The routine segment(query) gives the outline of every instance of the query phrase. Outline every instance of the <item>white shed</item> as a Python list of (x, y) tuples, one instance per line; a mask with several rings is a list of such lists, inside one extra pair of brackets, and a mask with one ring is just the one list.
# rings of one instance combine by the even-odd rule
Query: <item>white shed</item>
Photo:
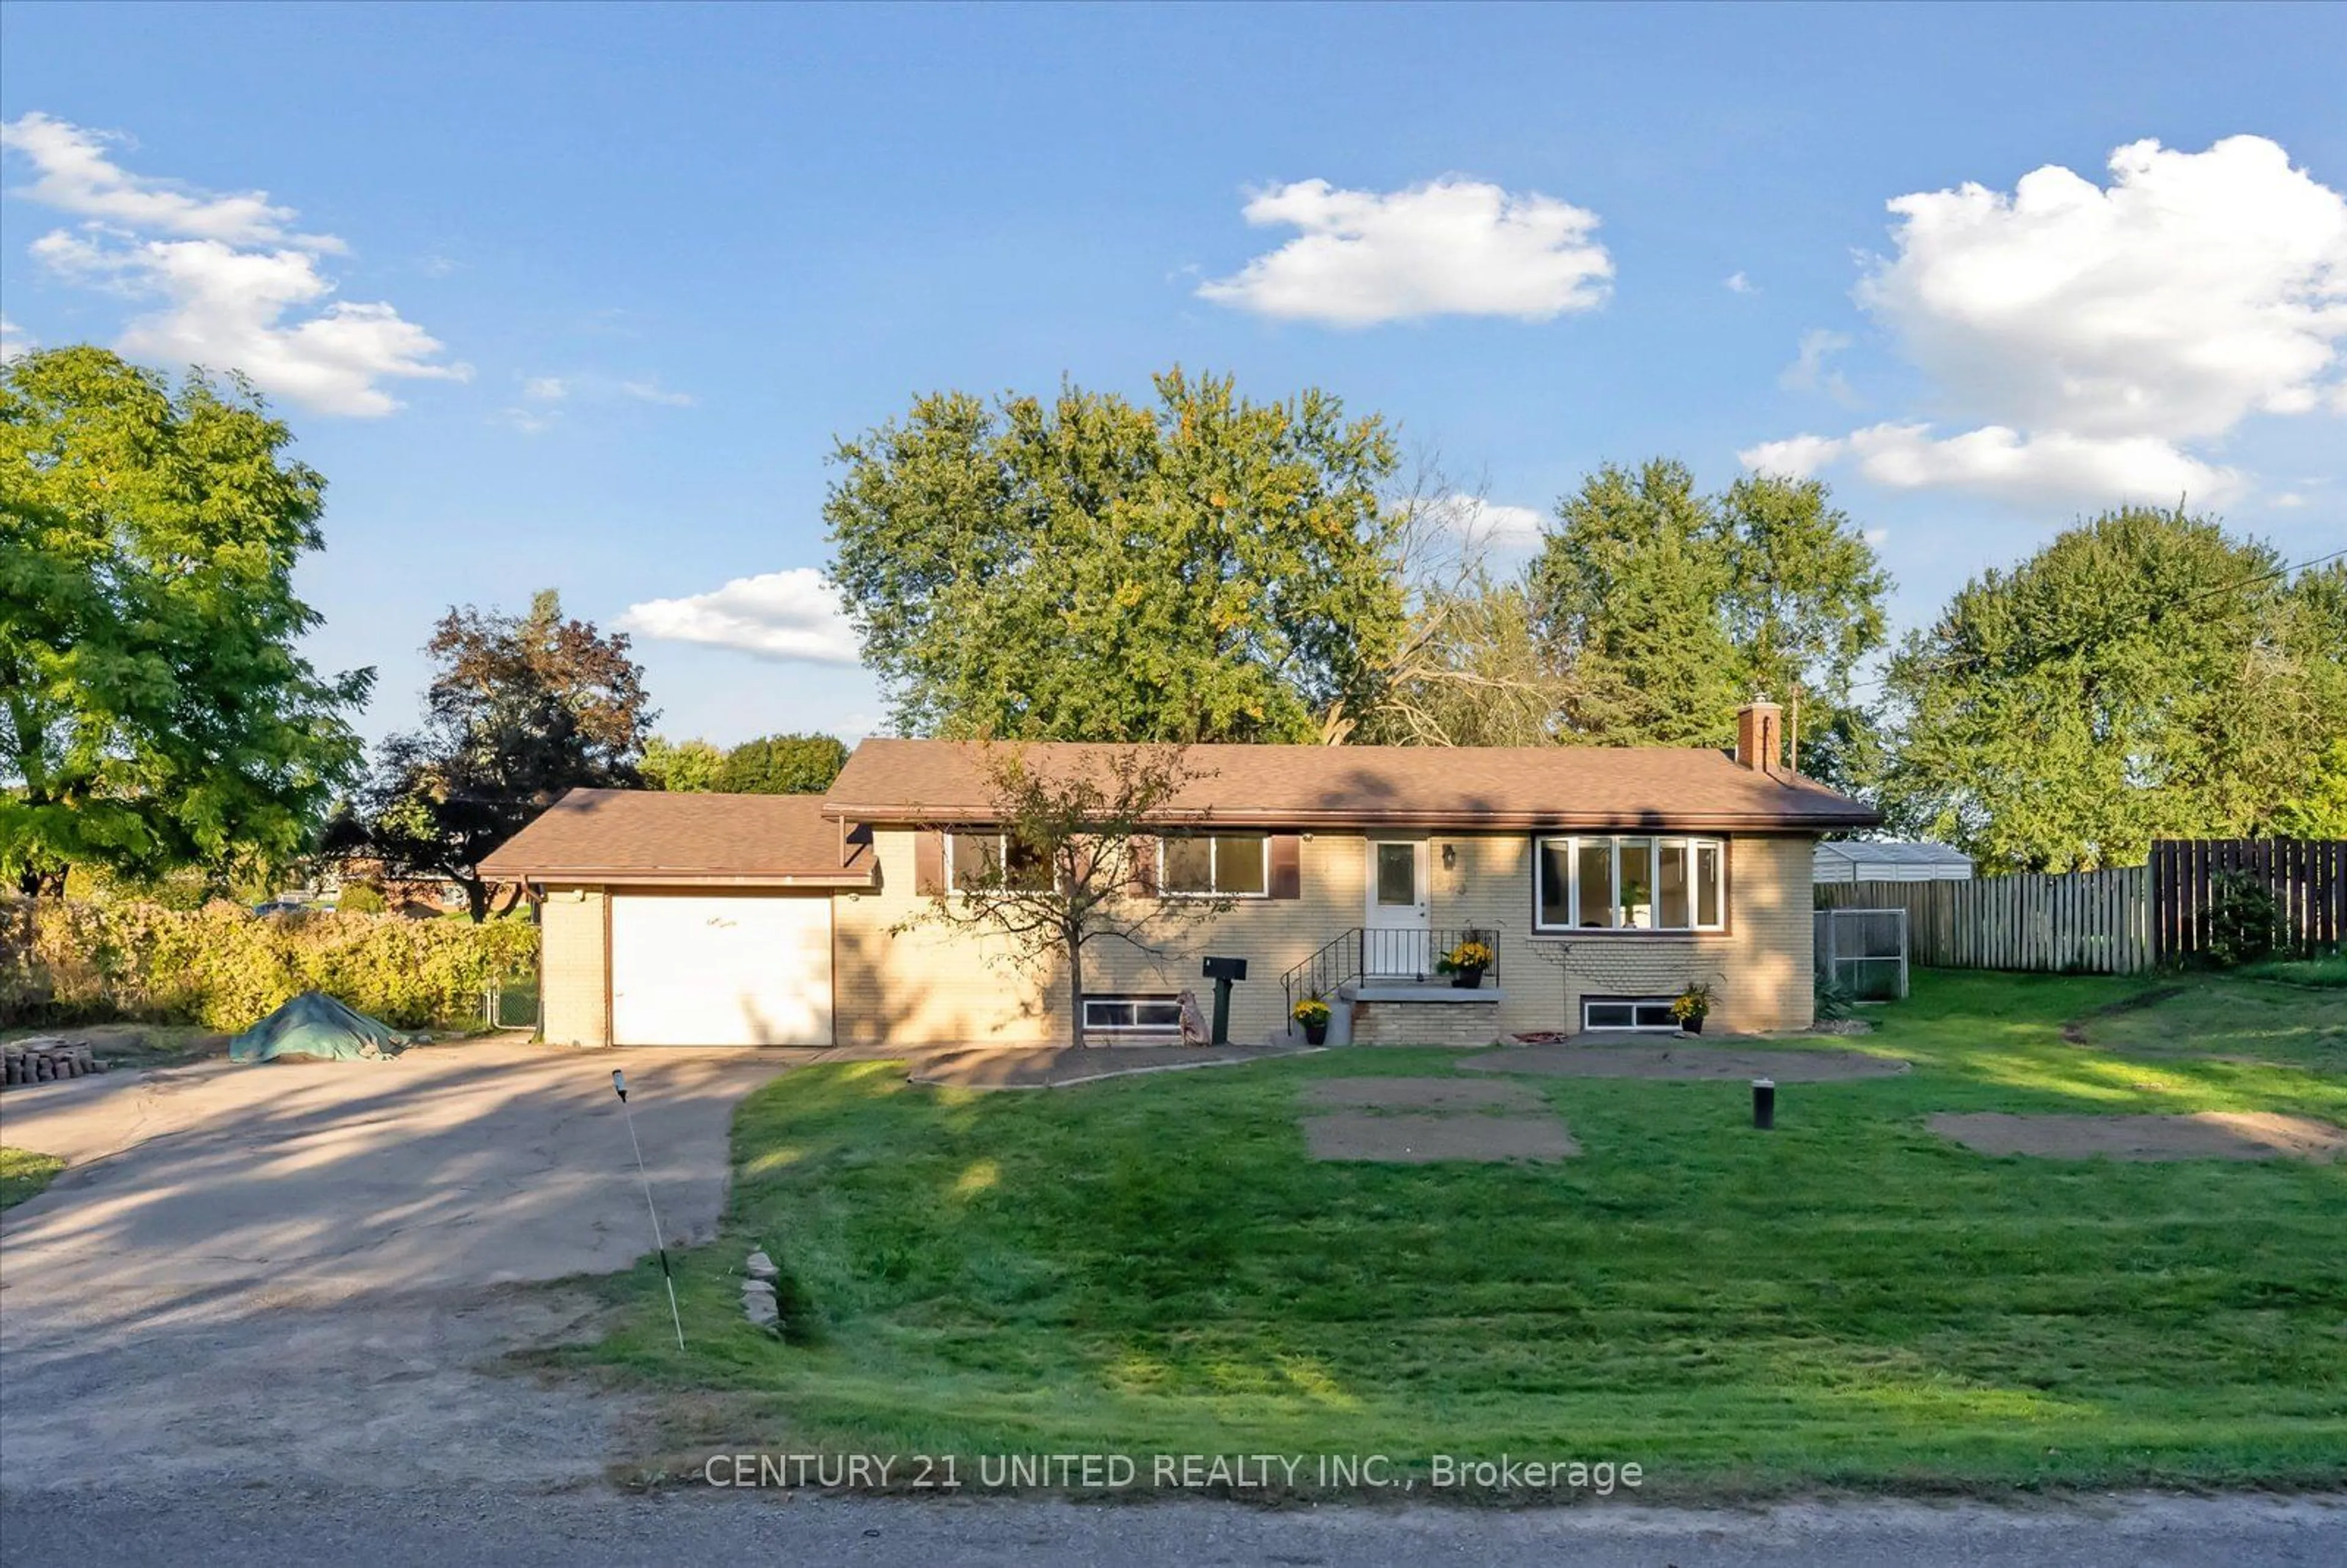
[(1975, 875), (1973, 860), (1950, 845), (1926, 842), (1847, 840), (1819, 842), (1816, 847), (1813, 879), (1816, 884), (1837, 884), (1869, 881), (1969, 880)]

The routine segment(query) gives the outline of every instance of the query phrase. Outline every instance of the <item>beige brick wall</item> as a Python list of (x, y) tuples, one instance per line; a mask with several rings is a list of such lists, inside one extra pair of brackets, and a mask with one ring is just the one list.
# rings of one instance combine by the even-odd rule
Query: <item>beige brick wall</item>
[(1375, 1000), (1357, 1003), (1352, 1027), (1352, 1043), (1358, 1045), (1478, 1047), (1494, 1044), (1502, 1035), (1500, 1020), (1503, 1002), (1429, 1004)]
[[(1506, 996), (1501, 1020), (1507, 1032), (1577, 1028), (1585, 996), (1674, 995), (1691, 980), (1708, 980), (1715, 992), (1715, 1009), (1706, 1028), (1736, 1031), (1798, 1029), (1811, 1022), (1811, 893), (1813, 842), (1809, 836), (1736, 836), (1728, 845), (1728, 928), (1719, 933), (1577, 933), (1566, 938), (1534, 935), (1531, 839), (1526, 835), (1436, 835), (1432, 839), (1432, 923), (1438, 927), (1491, 927), (1501, 931), (1500, 983)], [(1440, 851), (1446, 844), (1455, 846), (1455, 866), (1444, 868)]]
[(538, 909), (541, 930), (541, 999), (544, 1040), (553, 1044), (600, 1046), (609, 1044), (605, 895), (598, 888), (549, 888)]
[[(1008, 949), (1004, 941), (927, 925), (891, 938), (890, 928), (924, 910), (931, 901), (915, 893), (914, 833), (879, 828), (873, 834), (881, 885), (876, 892), (841, 895), (835, 901), (836, 1030), (841, 1043), (1034, 1042), (1065, 1038), (1064, 983), (1056, 968), (1043, 980), (999, 960)], [(1112, 940), (1088, 948), (1085, 984), (1091, 992), (1171, 993), (1191, 987), (1210, 1009), (1212, 985), (1199, 977), (1200, 959), (1208, 952), (1246, 958), (1251, 977), (1234, 989), (1232, 1038), (1259, 1040), (1285, 1024), (1279, 981), (1283, 973), (1335, 936), (1363, 922), (1363, 854), (1359, 838), (1323, 834), (1307, 837), (1300, 846), (1301, 897), (1290, 900), (1246, 900), (1205, 921), (1174, 919), (1158, 924), (1147, 937), (1163, 952), (1155, 958)]]
[[(1691, 979), (1709, 979), (1717, 994), (1714, 1030), (1798, 1029), (1810, 1021), (1811, 840), (1806, 836), (1739, 836), (1729, 846), (1729, 929), (1719, 934), (1533, 937), (1531, 843), (1527, 835), (1430, 835), (1430, 921), (1438, 927), (1481, 926), (1501, 934), (1499, 1031), (1576, 1028), (1583, 996), (1674, 994)], [(873, 834), (882, 885), (873, 891), (836, 898), (836, 1031), (841, 1043), (1033, 1042), (1064, 1038), (1064, 987), (1057, 971), (1040, 978), (1001, 962), (1003, 942), (930, 926), (890, 933), (929, 903), (914, 892), (914, 834), (882, 828)], [(1086, 983), (1092, 992), (1172, 992), (1192, 987), (1209, 1006), (1212, 988), (1199, 977), (1199, 958), (1208, 951), (1248, 958), (1251, 978), (1235, 989), (1232, 1036), (1258, 1040), (1284, 1025), (1279, 977), (1335, 936), (1364, 923), (1364, 851), (1358, 835), (1318, 832), (1301, 843), (1301, 898), (1243, 901), (1211, 922), (1170, 923), (1155, 932), (1158, 958), (1111, 942), (1089, 949)], [(1454, 846), (1453, 866), (1441, 865), (1443, 845)]]

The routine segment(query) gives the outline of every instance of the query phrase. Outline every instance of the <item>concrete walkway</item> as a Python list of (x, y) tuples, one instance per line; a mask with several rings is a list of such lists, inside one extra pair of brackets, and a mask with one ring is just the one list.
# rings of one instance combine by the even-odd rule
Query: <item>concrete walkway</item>
[(8, 1396), (0, 1405), (0, 1485), (72, 1484), (121, 1474), (341, 1478), (353, 1467), (555, 1482), (600, 1475), (618, 1405), (477, 1368), (507, 1350), (587, 1332), (596, 1304), (581, 1293), (515, 1292), (512, 1284), (624, 1269), (651, 1249), (641, 1187), (609, 1073), (624, 1066), (661, 1220), (674, 1243), (712, 1235), (725, 1196), (730, 1113), (739, 1098), (790, 1064), (757, 1052), (575, 1051), (501, 1041), (420, 1048), (386, 1061), (196, 1066), (83, 1079), (0, 1094), (0, 1140), (72, 1163), (47, 1192), (0, 1216), (0, 1344)]

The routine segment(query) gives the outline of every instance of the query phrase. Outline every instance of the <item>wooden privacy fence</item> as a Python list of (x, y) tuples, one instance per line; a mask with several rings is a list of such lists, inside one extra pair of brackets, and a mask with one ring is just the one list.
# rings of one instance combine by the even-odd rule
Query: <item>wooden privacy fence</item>
[(2207, 938), (2207, 920), (2219, 876), (2240, 872), (2265, 886), (2276, 898), (2285, 945), (2327, 948), (2347, 938), (2347, 840), (2155, 840), (2150, 865), (2157, 959), (2178, 962), (2201, 951)]
[(1904, 882), (1874, 881), (1816, 886), (1816, 899), (1821, 908), (1901, 908), (1906, 911), (1909, 961), (1925, 966), (2062, 972), (2130, 973), (2149, 968), (2156, 961), (2149, 868), (2132, 867), (2086, 873), (2007, 876), (1964, 881)]

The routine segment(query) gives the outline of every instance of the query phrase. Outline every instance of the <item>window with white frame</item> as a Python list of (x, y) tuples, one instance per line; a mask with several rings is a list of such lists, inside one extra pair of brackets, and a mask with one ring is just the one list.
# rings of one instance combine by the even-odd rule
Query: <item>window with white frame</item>
[(1177, 897), (1261, 897), (1267, 895), (1269, 836), (1262, 833), (1171, 834), (1158, 840), (1158, 887), (1163, 894)]
[(1583, 1026), (1584, 1030), (1633, 1030), (1645, 1031), (1676, 1030), (1682, 1025), (1673, 1013), (1674, 998), (1586, 998), (1583, 1006)]
[(961, 893), (997, 891), (1009, 887), (1025, 889), (1047, 886), (1051, 870), (1047, 858), (1038, 850), (1000, 832), (962, 830), (946, 834), (948, 887)]
[(1717, 930), (1725, 927), (1724, 844), (1715, 839), (1651, 835), (1577, 835), (1538, 839), (1535, 844), (1536, 930)]
[(1083, 1001), (1083, 1028), (1089, 1033), (1177, 1032), (1181, 1023), (1181, 1006), (1177, 998), (1163, 996), (1112, 996), (1087, 995)]

